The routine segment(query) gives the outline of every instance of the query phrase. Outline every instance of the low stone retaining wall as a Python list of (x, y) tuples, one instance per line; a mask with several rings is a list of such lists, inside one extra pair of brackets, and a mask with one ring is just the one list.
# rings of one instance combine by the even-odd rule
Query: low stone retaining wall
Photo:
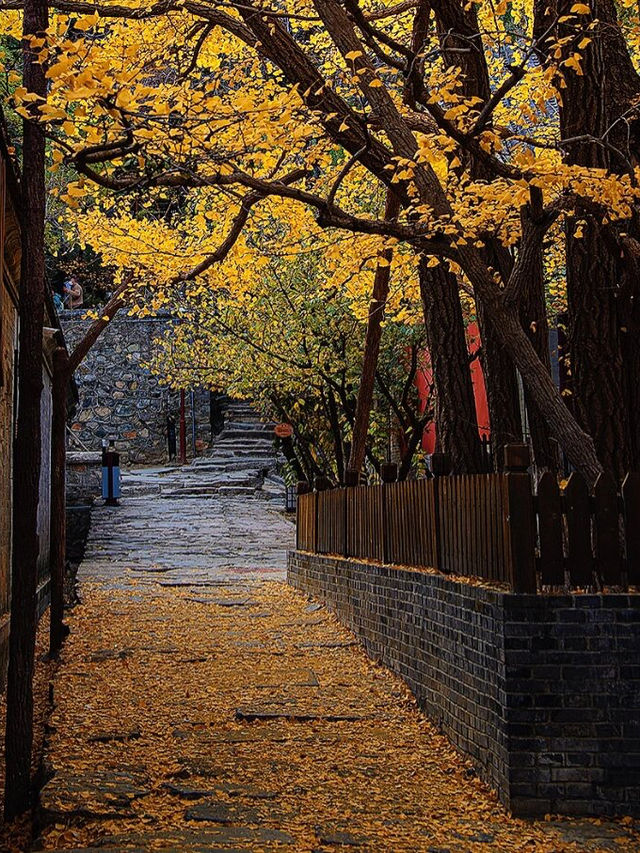
[(496, 789), (503, 804), (519, 815), (559, 814), (640, 815), (640, 595), (517, 595), (450, 580), (440, 575), (295, 551), (288, 556), (288, 580), (293, 586), (322, 600), (362, 640), (368, 653), (402, 676), (426, 712), (461, 751), (471, 758), (483, 779)]
[(84, 452), (68, 451), (66, 458), (66, 496), (68, 504), (90, 503), (101, 494), (102, 486), (101, 480), (102, 474), (102, 456), (101, 451), (91, 452)]

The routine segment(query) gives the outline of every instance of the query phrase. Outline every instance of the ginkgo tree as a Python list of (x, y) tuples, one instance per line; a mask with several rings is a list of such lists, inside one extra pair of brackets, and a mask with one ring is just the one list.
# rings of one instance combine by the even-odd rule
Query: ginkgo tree
[[(519, 435), (516, 369), (524, 382), (528, 409), (540, 427), (540, 448), (552, 435), (592, 483), (604, 468), (618, 476), (638, 459), (637, 390), (629, 376), (638, 356), (637, 315), (636, 156), (637, 144), (637, 7), (606, 0), (553, 4), (460, 2), (380, 4), (321, 0), (263, 5), (253, 3), (86, 4), (60, 0), (45, 42), (33, 44), (49, 62), (47, 102), (37, 104), (55, 149), (54, 159), (74, 165), (80, 177), (69, 184), (63, 198), (80, 216), (95, 215), (94, 245), (100, 243), (100, 223), (136, 222), (139, 229), (160, 224), (162, 210), (176, 204), (184, 212), (183, 240), (175, 241), (173, 261), (151, 284), (156, 302), (164, 299), (163, 284), (196, 270), (206, 285), (216, 252), (213, 235), (235, 241), (224, 256), (235, 259), (238, 280), (260, 268), (260, 253), (237, 251), (258, 207), (268, 198), (281, 200), (281, 216), (305, 225), (312, 210), (317, 228), (378, 237), (381, 258), (395, 243), (420, 256), (419, 283), (434, 374), (438, 433), (457, 470), (478, 470), (479, 450), (465, 341), (461, 291), (474, 301), (480, 325), (493, 435), (500, 442)], [(570, 285), (568, 302), (576, 401), (573, 414), (551, 381), (547, 356), (544, 298), (545, 240), (555, 222), (565, 227)], [(598, 274), (609, 277), (587, 293), (582, 255), (593, 260), (594, 251), (578, 251), (596, 227)], [(587, 398), (606, 370), (616, 397), (615, 418)], [(14, 92), (15, 108), (25, 111), (35, 98), (23, 85)], [(596, 129), (589, 127), (589, 100), (607, 105)], [(388, 191), (398, 201), (398, 216), (384, 217), (384, 197)], [(606, 49), (616, 55), (609, 72), (598, 76)], [(17, 0), (4, 0), (4, 9), (19, 7)]]
[[(355, 418), (355, 406), (362, 359), (363, 323), (368, 309), (360, 294), (349, 295), (338, 283), (326, 284), (330, 274), (320, 250), (288, 259), (271, 259), (261, 276), (247, 281), (242, 296), (225, 288), (203, 290), (196, 285), (186, 283), (181, 289), (175, 320), (158, 343), (150, 367), (164, 383), (180, 389), (194, 383), (250, 400), (267, 419), (291, 423), (295, 440), (282, 446), (299, 479), (311, 482), (315, 476), (327, 476), (337, 483), (344, 483)], [(425, 369), (423, 328), (412, 302), (399, 287), (388, 299), (385, 334), (374, 376), (376, 395), (365, 452), (372, 472), (380, 472), (381, 463), (393, 456), (399, 460), (399, 476), (403, 480), (412, 468), (425, 426), (432, 414), (419, 398), (415, 384), (417, 372)], [(366, 255), (366, 245), (354, 246)]]
[[(592, 485), (604, 471), (617, 479), (640, 462), (640, 236), (638, 221), (640, 142), (639, 12), (636, 0), (398, 0), (125, 0), (90, 3), (77, 0), (46, 2), (24, 0), (0, 0), (6, 36), (24, 37), (25, 72), (7, 67), (7, 107), (24, 120), (23, 169), (29, 221), (23, 258), (26, 281), (38, 283), (21, 329), (34, 350), (42, 300), (41, 239), (43, 132), (66, 211), (59, 226), (103, 253), (120, 269), (116, 287), (132, 272), (132, 310), (179, 309), (187, 282), (191, 304), (217, 304), (216, 290), (239, 321), (252, 282), (266, 283), (271, 260), (321, 252), (324, 282), (311, 278), (311, 289), (334, 287), (366, 330), (355, 445), (365, 437), (376, 365), (385, 352), (383, 308), (402, 325), (389, 303), (396, 288), (421, 305), (433, 379), (438, 440), (458, 471), (478, 471), (482, 463), (464, 329), (470, 311), (479, 321), (493, 441), (497, 445), (522, 435), (516, 376), (521, 377), (538, 467), (553, 466), (555, 440)], [(563, 399), (550, 376), (547, 341), (549, 292), (560, 278), (566, 290), (572, 394)], [(20, 398), (29, 410), (29, 429), (20, 440), (26, 462), (21, 489), (37, 471), (38, 380), (34, 361), (23, 375)], [(20, 522), (34, 532), (33, 495)], [(248, 313), (259, 336), (265, 315)], [(21, 686), (10, 676), (15, 701)]]

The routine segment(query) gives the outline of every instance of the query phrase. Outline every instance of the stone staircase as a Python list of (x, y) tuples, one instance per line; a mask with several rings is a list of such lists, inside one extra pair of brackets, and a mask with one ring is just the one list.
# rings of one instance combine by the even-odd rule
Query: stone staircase
[(284, 484), (276, 472), (278, 460), (273, 445), (274, 438), (272, 425), (263, 423), (251, 404), (244, 401), (230, 401), (225, 410), (225, 426), (206, 454), (193, 460), (192, 464), (148, 472), (147, 478), (144, 471), (128, 472), (127, 479), (134, 493), (145, 494), (145, 479), (154, 491), (167, 498), (204, 496), (268, 498), (275, 497), (284, 498)]

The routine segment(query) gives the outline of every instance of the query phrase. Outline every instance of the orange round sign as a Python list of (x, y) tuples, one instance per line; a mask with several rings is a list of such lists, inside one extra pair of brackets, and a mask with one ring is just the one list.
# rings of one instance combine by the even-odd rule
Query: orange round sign
[(291, 424), (285, 423), (280, 423), (275, 426), (274, 431), (275, 435), (280, 438), (287, 438), (292, 436), (293, 432), (293, 428)]

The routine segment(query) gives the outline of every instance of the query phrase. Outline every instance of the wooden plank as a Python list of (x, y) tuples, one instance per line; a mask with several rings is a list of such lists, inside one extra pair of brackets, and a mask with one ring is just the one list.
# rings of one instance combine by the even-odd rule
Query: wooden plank
[[(531, 477), (528, 473), (510, 472), (504, 475), (508, 505), (508, 549), (512, 589), (517, 593), (536, 593), (535, 553), (534, 514)], [(505, 552), (505, 564), (507, 559)]]
[(469, 517), (468, 506), (469, 502), (468, 497), (468, 476), (461, 476), (459, 484), (460, 490), (460, 504), (459, 508), (460, 524), (460, 541), (461, 571), (464, 576), (469, 576), (471, 573), (469, 554)]
[(302, 517), (303, 513), (300, 495), (296, 504), (296, 550), (301, 550), (302, 534), (301, 535)]
[(469, 517), (468, 532), (469, 530), (469, 540), (467, 544), (468, 562), (469, 568), (472, 573), (480, 577), (484, 576), (481, 565), (478, 559), (477, 550), (477, 507), (475, 499), (475, 476), (467, 476), (467, 498)]
[(640, 473), (636, 472), (627, 474), (622, 486), (623, 514), (625, 531), (626, 553), (626, 567), (628, 583), (635, 586), (640, 584)]
[(395, 532), (393, 524), (393, 520), (395, 503), (395, 494), (394, 489), (395, 483), (389, 483), (385, 491), (385, 498), (383, 522), (385, 534), (386, 550), (385, 560), (391, 563), (395, 562), (396, 555), (395, 540)]
[(502, 499), (502, 480), (501, 475), (489, 475), (488, 485), (490, 494), (489, 509), (490, 516), (489, 521), (489, 528), (491, 532), (492, 556), (492, 578), (496, 580), (504, 580), (508, 575), (508, 566), (505, 566), (504, 559), (503, 536), (504, 514), (505, 512)]
[(450, 511), (451, 523), (451, 541), (450, 568), (453, 573), (460, 574), (459, 563), (459, 535), (458, 500), (457, 477), (451, 475), (449, 478)]
[(450, 494), (449, 477), (438, 477), (436, 482), (439, 491), (440, 501), (441, 525), (442, 534), (441, 551), (441, 569), (446, 572), (450, 572), (452, 562), (451, 558), (452, 544), (452, 524), (450, 504)]
[(491, 567), (489, 551), (489, 538), (487, 516), (487, 504), (484, 498), (485, 490), (483, 477), (478, 477), (476, 484), (476, 499), (478, 504), (479, 510), (480, 546), (481, 557), (484, 575), (489, 579)]
[(620, 531), (617, 488), (613, 479), (605, 474), (601, 474), (597, 479), (594, 489), (594, 499), (595, 509), (594, 514), (596, 569), (602, 582), (607, 585), (620, 585), (622, 580), (621, 575)]
[(568, 551), (567, 564), (571, 586), (582, 588), (591, 586), (593, 582), (593, 558), (591, 542), (591, 521), (588, 489), (585, 481), (579, 473), (573, 472), (570, 477), (564, 492), (565, 511), (567, 522)]
[(346, 499), (346, 557), (355, 556), (353, 551), (354, 549), (353, 535), (354, 523), (354, 495), (353, 497), (354, 488), (349, 486), (346, 490), (347, 494)]
[(435, 482), (432, 478), (425, 481), (424, 489), (428, 497), (427, 504), (427, 520), (429, 540), (428, 558), (428, 565), (433, 568), (437, 567), (438, 560), (437, 553), (437, 527), (438, 521), (435, 503)]
[(539, 480), (537, 493), (538, 499), (537, 514), (541, 573), (543, 585), (560, 586), (564, 584), (564, 569), (562, 527), (562, 512), (560, 492), (556, 476), (546, 471)]
[(472, 475), (468, 477), (467, 491), (468, 493), (469, 517), (469, 541), (468, 546), (469, 564), (474, 575), (484, 577), (483, 567), (478, 557), (478, 515), (476, 498), (475, 494), (476, 484), (476, 475)]

